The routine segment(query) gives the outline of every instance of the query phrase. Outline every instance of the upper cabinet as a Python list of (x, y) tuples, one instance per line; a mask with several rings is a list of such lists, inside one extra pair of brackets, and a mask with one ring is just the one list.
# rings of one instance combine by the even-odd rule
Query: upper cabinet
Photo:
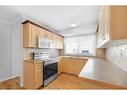
[(34, 25), (30, 23), (27, 23), (23, 25), (23, 46), (27, 48), (28, 47), (36, 48), (38, 46), (37, 43), (38, 43), (37, 40), (38, 34), (38, 30), (37, 26)]
[(63, 36), (58, 35), (52, 32), (51, 32), (44, 28), (35, 24), (34, 25), (32, 21), (32, 23), (28, 21), (27, 21), (23, 23), (23, 44), (24, 48), (38, 48), (38, 37), (43, 37), (49, 39), (53, 41), (53, 47), (51, 48), (59, 49), (63, 49), (63, 43), (64, 39)]
[(58, 39), (59, 43), (58, 41), (59, 45), (59, 49), (63, 49), (63, 43), (64, 45), (63, 39), (64, 41), (63, 37), (59, 36), (58, 35)]
[(112, 45), (121, 44), (127, 43), (127, 7), (125, 6), (105, 6), (101, 9), (99, 21), (98, 34), (98, 48), (104, 48), (108, 47)]
[(57, 49), (63, 49), (63, 46), (64, 38), (58, 35), (54, 34), (52, 34), (52, 39), (54, 44), (53, 47)]
[(45, 29), (38, 27), (38, 37), (47, 37), (46, 32), (45, 34), (46, 30)]

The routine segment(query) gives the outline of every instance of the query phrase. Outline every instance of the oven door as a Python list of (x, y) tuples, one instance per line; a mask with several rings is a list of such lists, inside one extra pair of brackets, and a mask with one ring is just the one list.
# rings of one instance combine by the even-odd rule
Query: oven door
[(57, 74), (58, 70), (58, 62), (56, 62), (46, 65), (44, 65), (44, 81)]

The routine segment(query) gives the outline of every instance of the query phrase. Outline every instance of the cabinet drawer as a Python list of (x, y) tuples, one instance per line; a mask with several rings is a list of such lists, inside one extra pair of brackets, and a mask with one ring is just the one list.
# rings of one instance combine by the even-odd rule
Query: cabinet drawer
[(35, 64), (35, 68), (42, 68), (42, 64)]

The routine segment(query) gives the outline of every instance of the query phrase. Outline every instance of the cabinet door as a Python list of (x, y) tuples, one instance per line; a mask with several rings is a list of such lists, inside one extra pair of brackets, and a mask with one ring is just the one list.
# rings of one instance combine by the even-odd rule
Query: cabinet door
[(43, 83), (43, 68), (42, 64), (38, 63), (39, 64), (35, 64), (35, 88), (39, 88)]
[(64, 64), (62, 58), (59, 58), (58, 61), (58, 74), (62, 73), (64, 68), (63, 69)]
[(56, 48), (59, 49), (63, 49), (63, 37), (62, 37), (58, 35), (56, 35)]
[(39, 27), (38, 31), (39, 31), (38, 37), (42, 37), (46, 38), (51, 39), (51, 33), (47, 30)]
[(76, 66), (75, 68), (75, 63), (70, 61), (71, 62), (67, 62), (66, 65), (66, 72), (70, 74), (75, 74), (75, 70)]
[(38, 37), (45, 37), (45, 32), (44, 34), (45, 30), (39, 27), (38, 28)]
[(53, 33), (49, 31), (47, 31), (47, 38), (51, 40), (53, 40)]
[(62, 63), (63, 61), (62, 66), (62, 71), (66, 73), (67, 73), (67, 68), (68, 60), (64, 58), (62, 58)]
[(37, 47), (37, 43), (38, 31), (37, 26), (33, 25), (29, 23), (27, 23), (23, 25), (23, 41), (24, 47), (33, 47), (31, 48), (35, 47), (33, 48)]
[(127, 39), (127, 6), (110, 6), (110, 10), (109, 8), (110, 14), (109, 13), (110, 20), (110, 28), (111, 40), (122, 40)]
[(79, 74), (85, 65), (87, 61), (88, 60), (83, 59), (79, 59), (69, 58), (64, 58), (62, 59), (63, 63), (62, 61), (63, 65), (62, 66), (63, 72), (75, 75), (79, 75)]
[(85, 65), (87, 61), (87, 60), (80, 59), (78, 60), (74, 60), (74, 75), (79, 75), (81, 71)]
[(59, 37), (60, 36), (56, 35), (56, 48), (59, 49), (60, 48), (59, 46), (60, 40), (59, 42)]
[(64, 67), (63, 65), (64, 71), (65, 73), (74, 74), (74, 69), (75, 65), (73, 61), (67, 58), (63, 58)]
[(59, 35), (57, 35), (57, 49), (61, 49), (61, 42), (60, 41), (61, 39)]
[(38, 40), (38, 27), (34, 25), (31, 24), (30, 26), (31, 36), (31, 47), (37, 47), (38, 45), (37, 46)]
[(60, 36), (59, 39), (59, 49), (63, 49), (64, 47), (64, 38)]
[(31, 36), (30, 25), (31, 24), (27, 23), (23, 25), (23, 47), (30, 47), (31, 45)]
[(100, 49), (96, 49), (96, 57), (105, 58), (106, 53), (106, 49), (104, 48), (98, 48)]
[(57, 48), (57, 35), (56, 34), (52, 34), (53, 40), (53, 48)]
[(77, 63), (75, 59), (70, 59), (72, 58), (66, 60), (69, 62), (67, 62), (66, 67), (66, 72), (72, 74), (76, 75), (75, 71), (76, 72), (75, 70), (79, 67), (76, 67), (76, 65)]
[(25, 62), (24, 63), (24, 87), (30, 89), (34, 89), (35, 87), (35, 79), (34, 75), (35, 71), (34, 64), (33, 63)]

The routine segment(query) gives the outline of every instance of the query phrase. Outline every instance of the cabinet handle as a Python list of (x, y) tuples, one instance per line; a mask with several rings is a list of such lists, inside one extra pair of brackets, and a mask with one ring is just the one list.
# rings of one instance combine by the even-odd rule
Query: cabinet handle
[(41, 64), (37, 64), (36, 63), (35, 68), (43, 66)]

